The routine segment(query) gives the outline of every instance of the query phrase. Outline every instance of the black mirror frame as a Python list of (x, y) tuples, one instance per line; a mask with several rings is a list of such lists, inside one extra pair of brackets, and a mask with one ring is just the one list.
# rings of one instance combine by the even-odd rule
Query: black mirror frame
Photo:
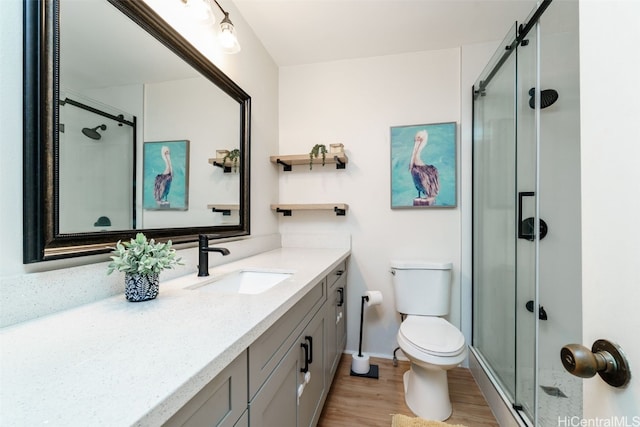
[(57, 159), (56, 148), (58, 137), (59, 59), (59, 12), (57, 0), (24, 0), (24, 42), (23, 76), (24, 80), (23, 131), (23, 258), (24, 264), (56, 259), (83, 256), (109, 252), (118, 240), (127, 240), (140, 231), (158, 240), (171, 240), (175, 243), (196, 242), (199, 234), (208, 234), (220, 239), (250, 235), (250, 143), (251, 97), (212, 63), (153, 11), (145, 2), (138, 0), (106, 0), (113, 5), (222, 90), (239, 103), (241, 156), (240, 161), (240, 220), (238, 225), (129, 230), (108, 232), (60, 234), (58, 228)]

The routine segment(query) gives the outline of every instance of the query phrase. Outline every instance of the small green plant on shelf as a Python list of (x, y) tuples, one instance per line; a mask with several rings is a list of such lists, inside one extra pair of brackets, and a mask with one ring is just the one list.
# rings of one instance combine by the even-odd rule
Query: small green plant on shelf
[(323, 144), (316, 144), (311, 150), (309, 154), (309, 158), (310, 158), (309, 162), (310, 170), (312, 169), (313, 161), (314, 158), (318, 158), (319, 155), (323, 156), (322, 157), (322, 166), (325, 166), (325, 162), (326, 158), (327, 150), (326, 146)]
[(237, 172), (238, 163), (240, 156), (240, 150), (238, 149), (233, 149), (227, 154), (225, 156), (222, 161), (223, 168), (227, 160), (231, 161), (233, 165), (233, 172)]

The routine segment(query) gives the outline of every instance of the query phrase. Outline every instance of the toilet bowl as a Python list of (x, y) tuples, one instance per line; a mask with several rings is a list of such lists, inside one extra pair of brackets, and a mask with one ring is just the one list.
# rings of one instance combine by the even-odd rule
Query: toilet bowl
[(452, 264), (424, 261), (391, 261), (391, 270), (393, 280), (396, 310), (406, 316), (399, 329), (397, 339), (400, 348), (410, 362), (410, 370), (403, 375), (406, 405), (418, 416), (430, 420), (443, 421), (450, 417), (452, 410), (448, 391), (447, 370), (454, 368), (464, 361), (468, 353), (464, 337), (460, 331), (443, 317), (449, 313)]
[(464, 338), (460, 331), (443, 318), (424, 316), (408, 316), (402, 324), (397, 336), (399, 346), (411, 364), (410, 370), (404, 373), (403, 379), (406, 405), (419, 417), (431, 420), (443, 421), (450, 417), (452, 410), (450, 401), (446, 371), (455, 367), (464, 361), (467, 356), (467, 349)]

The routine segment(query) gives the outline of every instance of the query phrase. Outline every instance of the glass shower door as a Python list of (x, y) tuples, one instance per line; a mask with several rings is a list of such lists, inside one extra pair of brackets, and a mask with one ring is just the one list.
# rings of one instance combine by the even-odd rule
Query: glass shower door
[(579, 78), (578, 1), (552, 2), (545, 1), (524, 22), (533, 23), (523, 39), (516, 40), (516, 24), (474, 85), (473, 162), (473, 351), (503, 397), (527, 423), (540, 427), (566, 425), (582, 417), (582, 381), (564, 371), (559, 355), (564, 344), (581, 342), (581, 222)]
[[(516, 264), (515, 237), (516, 200), (514, 196), (516, 190), (514, 178), (516, 171), (516, 129), (515, 112), (516, 56), (511, 54), (493, 76), (486, 78), (496, 64), (501, 60), (503, 52), (498, 51), (483, 73), (483, 79), (475, 84), (474, 119), (474, 151), (473, 208), (474, 300), (473, 344), (480, 354), (485, 364), (510, 400), (515, 402), (516, 392), (515, 298)], [(515, 24), (502, 44), (508, 46), (515, 35)]]
[(534, 420), (536, 404), (536, 359), (537, 321), (541, 314), (539, 308), (537, 292), (539, 237), (535, 230), (539, 228), (538, 201), (540, 195), (538, 185), (538, 151), (537, 110), (531, 107), (530, 102), (533, 95), (529, 93), (537, 87), (538, 49), (536, 30), (531, 30), (517, 49), (516, 93), (517, 151), (516, 159), (517, 171), (515, 178), (518, 205), (517, 210), (516, 271), (516, 293), (514, 302), (516, 314), (516, 394), (515, 407), (524, 412), (530, 420)]
[(537, 362), (537, 391), (536, 418), (538, 427), (569, 425), (569, 419), (575, 422), (582, 417), (582, 389), (584, 380), (569, 374), (563, 368), (559, 355), (563, 345), (571, 343), (592, 344), (582, 342), (581, 251), (581, 214), (580, 117), (578, 10), (578, 1), (553, 2), (539, 21), (538, 35), (539, 57), (539, 86), (542, 91), (554, 91), (559, 95), (555, 103), (547, 94), (547, 102), (541, 102), (542, 107), (537, 111), (539, 119), (539, 217), (548, 224), (548, 235), (539, 242), (538, 298), (547, 319), (538, 319)]
[[(477, 85), (484, 88), (477, 94), (474, 104), (474, 329), (473, 344), (507, 398), (515, 408), (532, 420), (535, 414), (536, 332), (535, 312), (538, 246), (533, 231), (537, 216), (537, 141), (535, 109), (529, 107), (529, 91), (536, 79), (537, 44), (534, 36), (528, 37), (524, 47), (519, 46), (505, 59), (505, 51), (499, 50), (495, 59), (490, 62)], [(510, 46), (516, 37), (516, 23), (504, 41), (502, 46)], [(495, 64), (502, 62), (497, 70)]]

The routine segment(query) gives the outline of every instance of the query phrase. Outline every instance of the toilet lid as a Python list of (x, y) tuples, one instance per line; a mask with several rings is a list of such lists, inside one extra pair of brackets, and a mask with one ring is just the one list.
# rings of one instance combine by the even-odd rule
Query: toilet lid
[(447, 356), (456, 355), (463, 351), (465, 343), (464, 337), (458, 329), (443, 318), (426, 316), (409, 316), (402, 322), (399, 332), (416, 347), (427, 353), (440, 356)]

